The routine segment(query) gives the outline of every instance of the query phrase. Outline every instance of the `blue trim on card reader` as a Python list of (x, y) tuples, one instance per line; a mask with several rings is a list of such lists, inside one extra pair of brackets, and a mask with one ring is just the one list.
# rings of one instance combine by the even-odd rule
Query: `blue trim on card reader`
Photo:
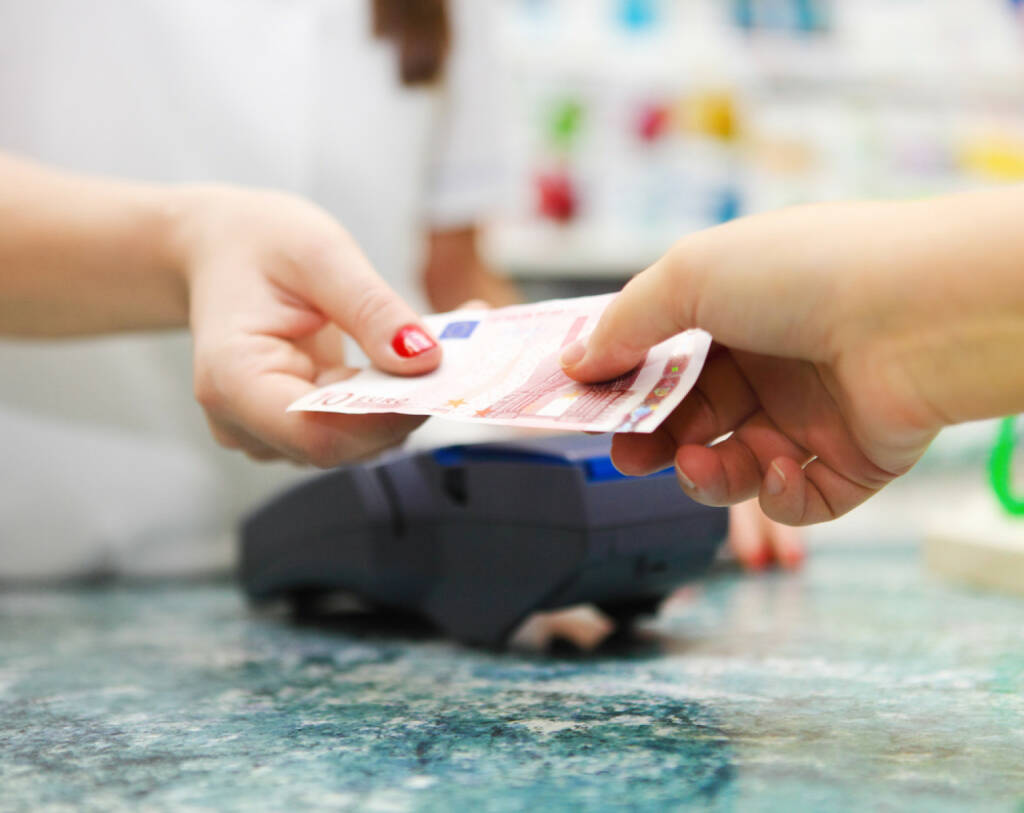
[[(623, 474), (616, 469), (607, 455), (573, 459), (563, 455), (539, 452), (513, 450), (508, 448), (489, 448), (478, 446), (451, 446), (435, 450), (433, 455), (438, 464), (444, 467), (452, 467), (471, 462), (487, 461), (491, 462), (524, 463), (581, 468), (587, 482), (602, 482), (626, 479), (635, 479)], [(672, 473), (672, 468), (666, 468), (647, 477), (661, 477)]]

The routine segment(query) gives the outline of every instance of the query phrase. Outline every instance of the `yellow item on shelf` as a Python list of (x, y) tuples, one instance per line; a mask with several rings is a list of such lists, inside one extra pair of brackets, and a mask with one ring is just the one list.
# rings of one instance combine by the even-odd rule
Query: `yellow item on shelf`
[(995, 180), (1013, 181), (1024, 180), (1024, 138), (1006, 134), (993, 134), (972, 138), (967, 141), (960, 152), (960, 162), (963, 169), (977, 173), (987, 178)]
[(679, 99), (673, 108), (672, 117), (678, 129), (688, 133), (694, 133), (724, 141), (732, 141), (739, 137), (740, 131), (740, 118), (734, 93), (728, 91), (703, 91)]

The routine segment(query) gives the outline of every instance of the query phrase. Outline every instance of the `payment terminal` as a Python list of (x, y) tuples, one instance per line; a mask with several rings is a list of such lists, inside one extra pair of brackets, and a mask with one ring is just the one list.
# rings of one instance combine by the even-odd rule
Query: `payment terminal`
[(319, 476), (277, 497), (251, 515), (243, 525), (241, 544), (241, 578), (245, 591), (255, 601), (283, 598), (298, 602), (344, 590), (372, 606), (420, 614), (445, 634), (470, 644), (498, 647), (530, 612), (590, 603), (619, 618), (652, 608), (677, 585), (703, 574), (727, 534), (727, 510), (698, 505), (682, 493), (671, 470), (641, 478), (627, 478), (615, 470), (609, 459), (610, 436), (575, 435), (499, 443), (453, 446), (430, 451), (392, 455), (373, 463), (343, 467)]

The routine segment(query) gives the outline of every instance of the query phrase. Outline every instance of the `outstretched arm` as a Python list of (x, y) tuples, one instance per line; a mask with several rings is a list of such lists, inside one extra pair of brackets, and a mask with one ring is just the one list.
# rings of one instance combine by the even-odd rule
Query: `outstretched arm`
[(64, 173), (0, 154), (0, 333), (24, 336), (62, 336), (191, 325), (195, 350), (195, 390), (218, 441), (262, 459), (281, 456), (325, 466), (370, 454), (403, 438), (420, 420), (402, 416), (326, 416), (284, 412), (289, 403), (315, 387), (349, 374), (343, 358), (342, 332), (353, 335), (376, 365), (395, 374), (419, 375), (438, 366), (441, 350), (413, 311), (381, 280), (347, 232), (320, 208), (285, 194), (223, 186), (161, 186), (126, 183)]
[[(654, 435), (618, 437), (614, 451), (616, 464), (634, 474), (675, 463), (682, 487), (698, 501), (727, 505), (757, 495), (769, 517), (792, 524), (816, 522), (842, 515), (910, 468), (942, 427), (958, 422), (1024, 410), (1024, 231), (1019, 224), (1024, 205), (1024, 189), (1015, 187), (919, 202), (833, 204), (803, 207), (744, 219), (681, 239), (661, 260), (632, 280), (607, 310), (586, 346), (568, 348), (564, 360), (568, 374), (586, 382), (610, 378), (632, 367), (652, 345), (690, 326), (708, 329), (717, 342), (695, 390)], [(730, 439), (709, 447), (710, 441), (731, 431)]]

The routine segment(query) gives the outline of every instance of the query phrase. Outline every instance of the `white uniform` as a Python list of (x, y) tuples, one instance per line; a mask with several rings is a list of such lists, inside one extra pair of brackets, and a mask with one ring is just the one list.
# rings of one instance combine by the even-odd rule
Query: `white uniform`
[[(314, 199), (345, 223), (382, 274), (417, 308), (423, 305), (412, 284), (425, 225), (458, 225), (475, 221), (496, 190), (488, 6), (485, 0), (453, 2), (454, 46), (441, 89), (402, 89), (394, 45), (372, 37), (369, 0), (0, 0), (0, 147), (71, 169), (163, 182), (213, 180), (285, 189)], [(288, 465), (259, 466), (215, 446), (191, 395), (190, 340), (181, 334), (120, 337), (68, 342), (0, 341), (0, 578), (74, 575), (100, 571), (161, 573), (200, 570), (231, 561), (231, 530), (240, 514), (295, 473)]]

